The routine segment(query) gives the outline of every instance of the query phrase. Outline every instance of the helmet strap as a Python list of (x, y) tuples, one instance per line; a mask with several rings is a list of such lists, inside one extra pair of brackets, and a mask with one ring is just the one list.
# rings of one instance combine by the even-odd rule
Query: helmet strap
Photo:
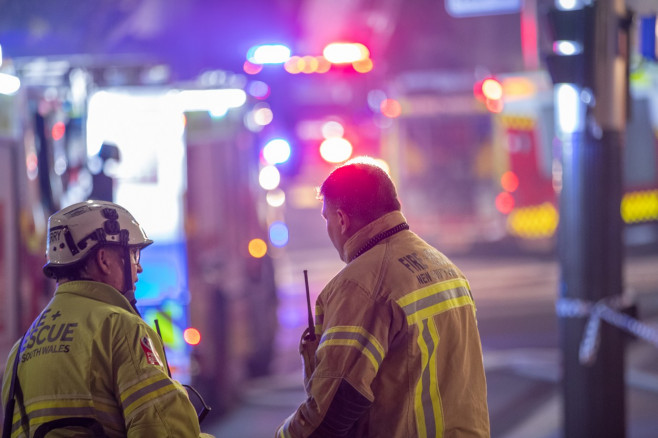
[(136, 305), (135, 291), (134, 291), (132, 279), (132, 263), (130, 253), (130, 248), (128, 244), (129, 232), (124, 229), (120, 231), (120, 244), (123, 249), (124, 269), (124, 283), (123, 290), (121, 291), (124, 296), (128, 300), (135, 311), (139, 315)]

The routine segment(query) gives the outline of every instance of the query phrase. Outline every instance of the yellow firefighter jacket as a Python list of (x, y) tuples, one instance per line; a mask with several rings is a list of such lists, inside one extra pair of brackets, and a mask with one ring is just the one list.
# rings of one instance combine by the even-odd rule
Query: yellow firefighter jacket
[(360, 250), (381, 233), (406, 222), (404, 216), (398, 210), (375, 220), (359, 231), (345, 243), (343, 258), (349, 264), (327, 284), (319, 296), (316, 305), (316, 332), (320, 339), (314, 356), (315, 362), (306, 370), (314, 370), (306, 385), (308, 400), (278, 428), (276, 436), (282, 438), (338, 436), (403, 438), (418, 437), (486, 437), (490, 436), (485, 375), (481, 346), (475, 315), (475, 307), (467, 279), (451, 261), (412, 232), (406, 229), (384, 238), (364, 253)]
[[(23, 339), (17, 373), (23, 400), (18, 397), (14, 411), (12, 437), (32, 437), (39, 426), (50, 421), (68, 417), (92, 418), (101, 424), (107, 437), (200, 437), (200, 431), (197, 416), (184, 388), (177, 382), (169, 378), (163, 361), (164, 353), (160, 338), (139, 316), (120, 292), (103, 283), (88, 281), (72, 281), (60, 285), (51, 301), (33, 323)], [(18, 342), (8, 358), (3, 384), (3, 404), (7, 404), (9, 385)], [(76, 436), (69, 430), (56, 435), (54, 430), (49, 436)]]

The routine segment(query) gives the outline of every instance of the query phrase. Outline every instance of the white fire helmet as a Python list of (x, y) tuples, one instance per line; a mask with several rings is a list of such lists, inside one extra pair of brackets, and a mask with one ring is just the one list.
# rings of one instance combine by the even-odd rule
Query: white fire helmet
[(146, 235), (143, 229), (126, 209), (112, 202), (90, 200), (74, 204), (59, 211), (50, 216), (48, 223), (48, 234), (46, 255), (47, 261), (43, 268), (44, 274), (49, 277), (57, 278), (55, 271), (59, 268), (71, 266), (84, 259), (91, 250), (100, 245), (113, 245), (143, 248), (153, 243)]

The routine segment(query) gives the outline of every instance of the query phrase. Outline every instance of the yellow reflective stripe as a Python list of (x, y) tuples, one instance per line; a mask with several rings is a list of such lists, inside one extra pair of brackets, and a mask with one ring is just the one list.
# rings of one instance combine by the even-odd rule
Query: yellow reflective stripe
[[(70, 399), (62, 398), (61, 396), (56, 399), (48, 398), (50, 399), (36, 401), (28, 400), (25, 407), (27, 415), (31, 415), (34, 411), (43, 410), (51, 408), (66, 408), (89, 407), (93, 407), (93, 403), (91, 399), (88, 398), (84, 399), (80, 398)], [(15, 412), (13, 417), (19, 416), (20, 412)]]
[(324, 336), (328, 336), (334, 333), (344, 332), (351, 333), (357, 333), (363, 336), (376, 350), (383, 358), (384, 354), (384, 349), (375, 336), (374, 336), (361, 327), (357, 326), (336, 326), (331, 328), (326, 331)]
[(442, 403), (438, 385), (437, 364), (436, 352), (439, 342), (439, 336), (434, 320), (428, 319), (419, 324), (419, 332), (417, 341), (421, 354), (422, 371), (415, 388), (414, 407), (418, 436), (422, 438), (443, 437), (444, 426), (442, 410)]
[(471, 290), (467, 280), (460, 278), (451, 280), (448, 280), (438, 283), (433, 284), (410, 293), (401, 298), (396, 301), (400, 306), (404, 307), (412, 303), (435, 294), (451, 289), (462, 287)]
[[(40, 424), (66, 417), (95, 417), (95, 411), (91, 400), (79, 400), (81, 399), (69, 400), (58, 399), (56, 400), (47, 400), (31, 403), (25, 406), (25, 410), (31, 428), (36, 427)], [(12, 434), (22, 428), (22, 416), (20, 410), (16, 407), (13, 418), (12, 430)]]
[(136, 385), (143, 383), (148, 379), (151, 379), (156, 377), (160, 377), (163, 375), (163, 371), (158, 368), (154, 366), (154, 367), (148, 369), (143, 373), (139, 375), (134, 377), (132, 380), (124, 382), (120, 385), (119, 390), (122, 394), (129, 390)]
[(452, 299), (451, 299), (427, 308), (408, 316), (407, 320), (410, 325), (429, 318), (444, 311), (468, 305), (473, 305), (473, 299), (469, 296), (464, 296)]
[(429, 331), (434, 347), (434, 352), (430, 357), (430, 361), (428, 367), (430, 378), (430, 384), (429, 388), (431, 401), (431, 409), (433, 413), (434, 420), (435, 436), (442, 437), (444, 428), (442, 410), (442, 402), (439, 389), (438, 378), (437, 351), (439, 344), (439, 334), (434, 320), (430, 319), (428, 322)]
[(123, 407), (125, 418), (129, 417), (136, 409), (148, 402), (176, 389), (175, 385), (166, 375), (159, 373), (159, 375), (149, 378), (133, 386), (127, 390), (121, 393), (121, 402)]
[(322, 332), (322, 328), (324, 320), (324, 316), (322, 308), (316, 304), (315, 309), (315, 333), (319, 336)]
[(396, 301), (400, 305), (407, 316), (407, 321), (410, 326), (447, 310), (467, 305), (471, 305), (475, 310), (468, 283), (465, 279), (455, 279), (434, 284), (408, 294)]
[[(414, 400), (414, 407), (416, 422), (416, 427), (419, 438), (427, 438), (427, 432), (425, 426), (425, 416), (423, 406), (423, 384), (422, 373), (416, 385)], [(417, 340), (421, 354), (421, 362), (422, 366), (421, 369), (425, 369), (426, 365), (429, 361), (428, 347), (423, 341), (420, 333)]]
[(325, 346), (345, 346), (354, 347), (360, 350), (366, 357), (371, 363), (377, 373), (379, 366), (377, 359), (373, 356), (371, 352), (366, 349), (362, 349), (362, 344), (355, 340), (330, 340), (325, 342), (318, 347), (318, 350)]
[(376, 372), (385, 355), (384, 349), (378, 340), (371, 334), (361, 327), (355, 326), (336, 326), (330, 328), (323, 333), (318, 349), (329, 346), (346, 346), (353, 347), (357, 349), (368, 358)]
[[(95, 418), (99, 420), (103, 426), (112, 427), (116, 429), (122, 429), (124, 425), (123, 417), (116, 406), (111, 404), (110, 400), (92, 400), (85, 398), (66, 399), (60, 396), (56, 399), (40, 397), (33, 398), (26, 403), (25, 409), (31, 428), (37, 427), (41, 424), (58, 419), (70, 417), (76, 417)], [(16, 407), (13, 418), (12, 434), (21, 428), (21, 415), (20, 410)]]

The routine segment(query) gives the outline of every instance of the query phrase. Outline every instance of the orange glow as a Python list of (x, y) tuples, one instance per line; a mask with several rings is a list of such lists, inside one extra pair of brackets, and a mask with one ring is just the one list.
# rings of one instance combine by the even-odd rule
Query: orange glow
[(260, 258), (264, 257), (267, 252), (267, 245), (264, 240), (256, 238), (251, 240), (248, 245), (248, 251), (251, 256), (255, 258)]
[(301, 69), (302, 73), (309, 74), (314, 73), (316, 72), (319, 65), (319, 63), (316, 57), (310, 56), (305, 56), (301, 59), (303, 60), (303, 65)]
[(65, 124), (62, 122), (56, 122), (53, 126), (51, 132), (52, 138), (57, 141), (63, 138), (63, 137), (65, 133)]
[(521, 77), (511, 77), (503, 80), (502, 86), (504, 95), (510, 97), (510, 96), (521, 97), (530, 96), (536, 93), (536, 88), (533, 82), (527, 78)]
[(243, 65), (243, 69), (247, 74), (254, 75), (260, 72), (263, 68), (263, 66), (259, 64), (255, 64), (249, 61), (245, 61)]
[(291, 74), (297, 74), (302, 73), (306, 74), (319, 73), (325, 73), (329, 71), (331, 67), (331, 63), (322, 56), (315, 56), (307, 55), (302, 57), (298, 56), (292, 56), (289, 60), (284, 63), (284, 69)]
[(509, 214), (513, 210), (515, 202), (513, 197), (510, 193), (502, 192), (496, 197), (495, 204), (498, 211), (504, 214)]
[(370, 58), (362, 60), (352, 63), (354, 69), (359, 73), (365, 73), (370, 72), (373, 68), (373, 64), (372, 60)]
[(201, 335), (199, 331), (196, 329), (191, 327), (184, 330), (183, 337), (186, 343), (190, 345), (197, 345), (199, 344), (201, 339)]
[(400, 116), (402, 111), (400, 103), (394, 99), (384, 99), (380, 105), (380, 110), (383, 115), (389, 118), (396, 118)]
[(318, 66), (316, 70), (317, 73), (325, 73), (329, 71), (331, 67), (331, 63), (322, 56), (317, 56), (316, 59), (318, 63)]
[(519, 185), (519, 181), (517, 175), (511, 171), (506, 171), (501, 177), (501, 187), (508, 192), (512, 192), (516, 191)]
[(303, 60), (298, 56), (292, 56), (289, 60), (284, 63), (284, 69), (289, 73), (293, 74), (297, 74), (301, 72), (303, 65)]

